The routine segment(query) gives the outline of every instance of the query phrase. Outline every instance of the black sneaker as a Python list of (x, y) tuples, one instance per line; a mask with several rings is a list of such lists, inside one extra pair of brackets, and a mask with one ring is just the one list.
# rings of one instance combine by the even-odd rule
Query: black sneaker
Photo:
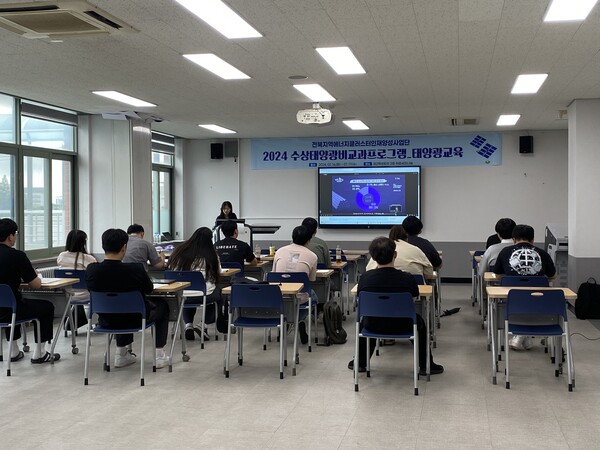
[[(351, 360), (348, 364), (348, 369), (353, 370), (354, 370), (354, 360)], [(358, 370), (359, 373), (363, 373), (366, 372), (366, 367), (359, 367)]]
[(190, 327), (185, 329), (185, 339), (188, 340), (195, 340), (195, 336), (193, 327)]
[(309, 337), (306, 330), (306, 326), (305, 322), (301, 321), (298, 326), (298, 331), (300, 336), (300, 340), (302, 344), (307, 344), (309, 339)]
[[(431, 361), (430, 366), (430, 375), (434, 375), (443, 373), (444, 371), (444, 367)], [(427, 375), (426, 370), (426, 368), (421, 368), (419, 372), (420, 377), (421, 376), (425, 376)]]

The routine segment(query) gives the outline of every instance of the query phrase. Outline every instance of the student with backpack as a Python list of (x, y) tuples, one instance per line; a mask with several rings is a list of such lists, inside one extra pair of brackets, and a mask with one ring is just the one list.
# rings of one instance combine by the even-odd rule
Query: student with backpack
[[(369, 271), (362, 275), (358, 284), (358, 293), (363, 291), (385, 293), (409, 292), (414, 298), (420, 294), (413, 275), (394, 268), (394, 261), (396, 257), (396, 243), (387, 237), (380, 237), (373, 240), (369, 247), (370, 256), (377, 262), (377, 268)], [(400, 332), (412, 331), (412, 321), (408, 319), (374, 318), (367, 318), (360, 326), (367, 326), (374, 331), (392, 334)], [(428, 339), (426, 325), (422, 317), (417, 314), (417, 323), (419, 338), (419, 362), (421, 375), (426, 375), (426, 364)], [(367, 363), (367, 338), (359, 338), (359, 372), (365, 372)], [(443, 366), (433, 362), (433, 358), (431, 355), (430, 374), (441, 374), (444, 370)], [(370, 339), (369, 357), (373, 355), (376, 343), (376, 339)], [(355, 361), (351, 360), (348, 365), (349, 369), (353, 370)]]

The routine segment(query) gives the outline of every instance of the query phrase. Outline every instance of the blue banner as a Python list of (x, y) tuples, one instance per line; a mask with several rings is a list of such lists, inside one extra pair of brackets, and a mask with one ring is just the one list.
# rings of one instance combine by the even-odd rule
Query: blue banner
[(302, 169), (322, 167), (391, 166), (408, 166), (417, 165), (425, 167), (478, 165), (501, 165), (501, 135), (497, 133), (459, 133), (444, 135), (439, 134), (417, 135), (370, 136), (313, 138), (270, 139), (251, 139), (251, 149), (252, 169), (258, 170), (281, 169)]

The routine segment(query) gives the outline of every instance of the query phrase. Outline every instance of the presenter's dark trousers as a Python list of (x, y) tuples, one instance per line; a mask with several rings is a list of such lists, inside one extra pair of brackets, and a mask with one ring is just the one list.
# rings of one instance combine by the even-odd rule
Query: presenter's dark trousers
[[(37, 338), (37, 326), (34, 326), (34, 330), (35, 342), (47, 342), (53, 340), (53, 329), (54, 307), (53, 303), (44, 300), (23, 298), (17, 301), (16, 320), (38, 319), (40, 323), (41, 341)], [(0, 308), (0, 322), (11, 322), (12, 310), (5, 308)], [(15, 327), (15, 329), (13, 337), (15, 341), (21, 337), (21, 326)], [(10, 327), (5, 328), (6, 339), (8, 340), (10, 336)]]

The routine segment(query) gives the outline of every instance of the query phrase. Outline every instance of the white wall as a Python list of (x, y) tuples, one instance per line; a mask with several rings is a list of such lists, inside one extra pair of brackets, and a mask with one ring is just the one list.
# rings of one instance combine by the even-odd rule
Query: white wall
[[(525, 133), (509, 132), (503, 134), (502, 166), (427, 167), (423, 169), (422, 201), (423, 207), (424, 236), (435, 242), (482, 242), (491, 234), (498, 217), (512, 217), (516, 222), (530, 224), (536, 229), (536, 241), (542, 241), (546, 223), (567, 224), (567, 130), (532, 132), (535, 153), (528, 155), (518, 153), (519, 136)], [(240, 140), (239, 209), (250, 223), (274, 223), (283, 226), (273, 237), (274, 241), (290, 239), (292, 229), (306, 216), (317, 216), (317, 170), (251, 170), (250, 140)], [(364, 241), (381, 234), (381, 230), (328, 230), (319, 230), (319, 235), (326, 240)], [(201, 182), (211, 193), (223, 189), (221, 197), (234, 195), (231, 184), (234, 170), (212, 175), (209, 185)], [(235, 163), (224, 161), (223, 168)]]

